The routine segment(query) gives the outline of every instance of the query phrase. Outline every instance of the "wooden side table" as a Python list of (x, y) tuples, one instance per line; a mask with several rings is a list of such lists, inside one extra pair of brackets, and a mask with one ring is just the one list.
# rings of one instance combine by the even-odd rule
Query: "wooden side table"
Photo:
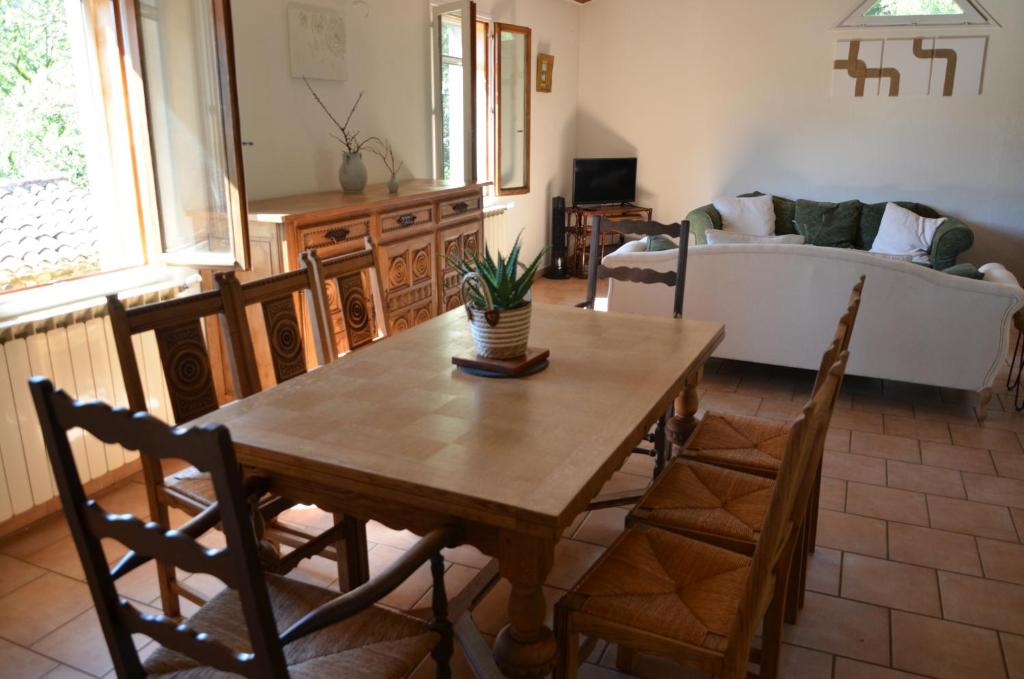
[[(593, 220), (599, 217), (605, 217), (613, 220), (652, 220), (653, 208), (630, 204), (594, 207), (574, 206), (566, 209), (566, 235), (569, 254), (568, 260), (570, 273), (576, 277), (587, 278), (587, 271), (591, 228)], [(600, 257), (604, 257), (606, 245), (618, 245), (622, 237), (613, 233), (602, 237)]]

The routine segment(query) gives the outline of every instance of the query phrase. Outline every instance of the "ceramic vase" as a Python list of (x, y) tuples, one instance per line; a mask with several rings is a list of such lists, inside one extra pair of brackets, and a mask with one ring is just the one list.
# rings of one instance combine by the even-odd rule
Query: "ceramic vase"
[(392, 173), (388, 182), (388, 189), (390, 194), (396, 194), (399, 189), (399, 181), (396, 174)]
[(344, 192), (349, 193), (359, 193), (365, 188), (367, 181), (367, 169), (360, 153), (345, 152), (343, 158), (342, 163), (339, 169), (339, 181)]

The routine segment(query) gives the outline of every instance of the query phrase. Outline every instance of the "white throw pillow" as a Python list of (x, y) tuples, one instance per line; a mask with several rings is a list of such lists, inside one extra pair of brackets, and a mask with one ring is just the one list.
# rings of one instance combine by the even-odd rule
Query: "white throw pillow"
[(771, 195), (753, 197), (721, 197), (714, 200), (713, 205), (722, 217), (722, 224), (723, 230), (761, 236), (769, 236), (775, 233), (775, 219), (774, 208)]
[(946, 218), (926, 218), (893, 203), (887, 203), (877, 235), (869, 252), (891, 255), (909, 255), (915, 258), (927, 257), (937, 230)]
[(744, 233), (728, 232), (722, 230), (712, 229), (705, 232), (708, 244), (724, 244), (747, 243), (777, 244), (801, 245), (806, 243), (804, 236), (797, 234), (793, 234), (770, 236), (758, 236)]

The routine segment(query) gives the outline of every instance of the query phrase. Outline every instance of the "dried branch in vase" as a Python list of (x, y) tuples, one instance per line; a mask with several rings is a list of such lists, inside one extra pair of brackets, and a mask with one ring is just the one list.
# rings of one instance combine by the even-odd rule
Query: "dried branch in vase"
[(375, 144), (368, 146), (369, 150), (376, 155), (381, 158), (386, 168), (392, 176), (397, 175), (400, 170), (404, 167), (404, 162), (398, 159), (389, 140), (385, 138), (383, 139), (377, 139)]
[(359, 153), (368, 146), (373, 150), (372, 143), (381, 141), (376, 137), (368, 137), (360, 140), (360, 131), (348, 129), (353, 116), (364, 94), (360, 92), (347, 117), (344, 124), (340, 123), (327, 107), (306, 77), (302, 77), (304, 82), (315, 100), (341, 133), (341, 137), (331, 132), (331, 136), (338, 140), (349, 153)]

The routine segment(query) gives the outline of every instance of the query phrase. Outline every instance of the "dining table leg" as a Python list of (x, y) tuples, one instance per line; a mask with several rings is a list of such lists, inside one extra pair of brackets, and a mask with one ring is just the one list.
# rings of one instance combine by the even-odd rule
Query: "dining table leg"
[(669, 422), (668, 428), (673, 445), (683, 446), (698, 424), (697, 413), (699, 409), (699, 398), (698, 389), (703, 373), (702, 365), (687, 376), (683, 393), (676, 398), (674, 408), (675, 414)]
[(494, 646), (494, 657), (498, 666), (507, 676), (529, 678), (544, 677), (553, 669), (558, 653), (556, 640), (552, 629), (546, 625), (547, 607), (543, 593), (543, 584), (553, 564), (554, 542), (542, 538), (508, 532), (502, 535), (499, 548), (499, 571), (501, 576), (510, 581), (511, 587), (508, 603), (509, 624), (500, 631)]

